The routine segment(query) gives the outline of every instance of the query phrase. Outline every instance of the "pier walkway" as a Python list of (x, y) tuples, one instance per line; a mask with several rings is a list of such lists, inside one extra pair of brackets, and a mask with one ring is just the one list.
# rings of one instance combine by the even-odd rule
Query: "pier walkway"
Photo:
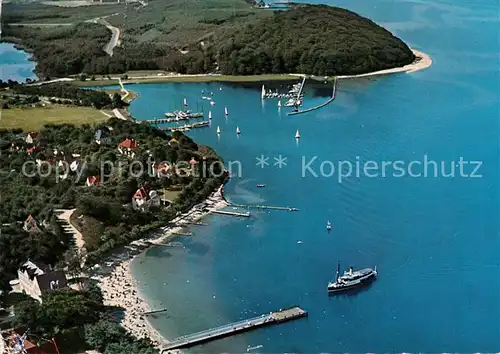
[(160, 353), (170, 350), (189, 347), (219, 338), (232, 335), (241, 332), (248, 331), (263, 326), (273, 324), (277, 324), (307, 316), (307, 312), (296, 305), (295, 307), (284, 309), (259, 316), (249, 319), (239, 321), (199, 332), (177, 338), (170, 342), (165, 344), (160, 350)]
[(336, 95), (336, 86), (337, 78), (334, 79), (333, 90), (332, 95), (330, 99), (329, 99), (325, 102), (317, 106), (307, 109), (304, 110), (291, 112), (287, 113), (288, 116), (301, 114), (316, 110), (321, 108), (327, 105), (333, 101), (335, 99)]
[(250, 217), (250, 212), (245, 212), (247, 213), (229, 211), (217, 210), (215, 210), (211, 212), (218, 214), (234, 216), (245, 217)]
[(256, 205), (247, 205), (230, 203), (229, 205), (234, 207), (247, 208), (266, 209), (278, 210), (293, 211), (299, 211), (299, 209), (294, 207), (290, 207), (286, 206), (287, 207), (276, 206)]

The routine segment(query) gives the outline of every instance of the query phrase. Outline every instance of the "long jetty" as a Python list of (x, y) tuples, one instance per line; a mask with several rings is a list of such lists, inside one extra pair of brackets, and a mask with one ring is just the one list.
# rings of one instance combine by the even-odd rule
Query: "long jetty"
[(210, 121), (201, 121), (203, 122), (199, 122), (190, 124), (186, 124), (182, 126), (165, 128), (161, 128), (164, 130), (171, 131), (171, 132), (176, 131), (180, 131), (198, 128), (207, 127), (210, 125)]
[(250, 212), (243, 213), (239, 212), (227, 211), (219, 210), (215, 210), (211, 212), (218, 214), (234, 216), (245, 217), (250, 217)]
[(333, 90), (332, 95), (330, 99), (329, 99), (325, 102), (317, 106), (307, 109), (304, 110), (291, 112), (287, 113), (288, 116), (301, 114), (316, 110), (321, 108), (327, 105), (333, 101), (336, 97), (336, 86), (337, 78), (334, 79)]
[(248, 208), (267, 209), (279, 210), (292, 211), (299, 211), (299, 209), (294, 207), (290, 207), (286, 206), (287, 207), (277, 206), (255, 205), (247, 205), (230, 203), (230, 206), (244, 208)]
[(152, 311), (144, 312), (143, 315), (150, 315), (159, 313), (164, 312), (168, 311), (167, 310), (167, 308), (165, 308), (161, 309)]
[(160, 353), (170, 350), (190, 347), (199, 344), (220, 338), (251, 330), (260, 327), (273, 324), (277, 324), (307, 316), (307, 312), (299, 307), (295, 306), (285, 309), (280, 309), (280, 310), (245, 320), (243, 320), (184, 336), (177, 338), (170, 342), (165, 344), (160, 350)]

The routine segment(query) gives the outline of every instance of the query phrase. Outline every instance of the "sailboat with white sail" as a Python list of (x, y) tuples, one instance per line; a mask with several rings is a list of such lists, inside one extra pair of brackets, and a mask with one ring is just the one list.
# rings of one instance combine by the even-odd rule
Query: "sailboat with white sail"
[(299, 130), (297, 130), (295, 136), (296, 139), (300, 139), (301, 136), (300, 135)]

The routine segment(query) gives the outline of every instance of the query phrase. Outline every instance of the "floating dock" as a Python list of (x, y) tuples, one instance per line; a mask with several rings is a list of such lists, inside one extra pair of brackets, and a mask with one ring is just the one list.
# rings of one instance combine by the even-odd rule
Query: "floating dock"
[(287, 113), (288, 116), (306, 113), (312, 111), (319, 109), (327, 105), (333, 101), (335, 99), (336, 95), (336, 86), (337, 78), (334, 79), (333, 90), (332, 95), (330, 99), (329, 99), (325, 102), (317, 106), (307, 109), (304, 110), (291, 112)]
[(250, 217), (250, 212), (243, 213), (239, 212), (227, 211), (219, 210), (215, 210), (211, 212), (218, 214), (235, 216), (244, 217)]
[(273, 324), (277, 324), (307, 316), (307, 312), (299, 307), (295, 306), (266, 314), (253, 318), (232, 323), (218, 327), (195, 333), (177, 338), (166, 344), (160, 349), (160, 353), (166, 352), (164, 351), (189, 347), (220, 338), (251, 330), (260, 327)]

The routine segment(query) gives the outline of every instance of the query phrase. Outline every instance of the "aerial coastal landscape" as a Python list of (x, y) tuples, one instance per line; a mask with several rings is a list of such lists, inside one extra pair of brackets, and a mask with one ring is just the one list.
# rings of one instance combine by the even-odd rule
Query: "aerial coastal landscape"
[(112, 354), (125, 353), (304, 353), (499, 352), (500, 278), (498, 216), (498, 111), (498, 7), (492, 0), (361, 1), (143, 0), (13, 0), (1, 2), (0, 85), (0, 287), (0, 353)]

